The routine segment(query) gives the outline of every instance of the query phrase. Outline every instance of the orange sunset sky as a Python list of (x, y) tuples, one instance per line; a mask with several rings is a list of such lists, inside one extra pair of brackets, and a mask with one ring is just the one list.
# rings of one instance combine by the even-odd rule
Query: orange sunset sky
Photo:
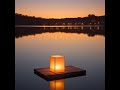
[(69, 17), (67, 18), (78, 17), (85, 17), (89, 15), (87, 14), (95, 14), (96, 16), (100, 16), (105, 15), (105, 0), (15, 0), (15, 13), (20, 13), (20, 14), (32, 16), (46, 18), (64, 18)]

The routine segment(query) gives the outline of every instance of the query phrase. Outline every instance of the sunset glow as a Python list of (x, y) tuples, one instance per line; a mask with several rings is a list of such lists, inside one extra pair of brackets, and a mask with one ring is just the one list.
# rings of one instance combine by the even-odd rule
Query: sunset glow
[(18, 13), (31, 16), (47, 18), (64, 18), (69, 17), (67, 18), (76, 17), (85, 17), (89, 15), (87, 14), (95, 14), (97, 16), (105, 15), (105, 0), (15, 0), (15, 13)]

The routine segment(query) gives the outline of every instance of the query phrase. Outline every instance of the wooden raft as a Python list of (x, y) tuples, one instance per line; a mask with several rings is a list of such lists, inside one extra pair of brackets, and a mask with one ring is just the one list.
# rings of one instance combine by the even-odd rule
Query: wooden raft
[(51, 72), (49, 67), (45, 68), (38, 68), (34, 69), (34, 73), (48, 81), (60, 79), (63, 79), (73, 77), (86, 75), (86, 70), (81, 69), (73, 66), (65, 66), (65, 72), (61, 73), (57, 73)]

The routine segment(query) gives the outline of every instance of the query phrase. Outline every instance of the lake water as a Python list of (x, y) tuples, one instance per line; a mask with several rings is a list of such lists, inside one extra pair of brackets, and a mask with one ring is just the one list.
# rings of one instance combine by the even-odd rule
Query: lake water
[[(57, 29), (57, 30), (53, 32), (53, 30), (52, 29), (45, 31), (39, 31), (39, 26), (36, 30), (36, 28), (29, 28), (26, 27), (22, 28), (16, 28), (15, 45), (15, 90), (105, 90), (105, 36), (100, 34), (91, 35), (87, 33), (77, 32), (62, 32)], [(40, 77), (35, 74), (34, 73), (33, 69), (35, 68), (44, 67), (48, 67), (49, 65), (49, 56), (51, 55), (55, 55), (57, 54), (65, 56), (65, 65), (72, 65), (86, 70), (86, 75), (82, 76), (52, 81), (47, 81)], [(56, 83), (56, 88), (52, 87), (52, 84)]]

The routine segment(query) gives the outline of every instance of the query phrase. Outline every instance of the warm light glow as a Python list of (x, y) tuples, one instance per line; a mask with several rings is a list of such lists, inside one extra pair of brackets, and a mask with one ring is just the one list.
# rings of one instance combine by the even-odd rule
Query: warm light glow
[(62, 24), (65, 25), (65, 23)]
[(64, 90), (64, 80), (62, 79), (63, 80), (58, 80), (50, 81), (50, 90)]
[(99, 28), (100, 27), (96, 28), (99, 29)]
[(56, 55), (52, 55), (54, 56), (50, 56), (50, 71), (55, 72), (64, 72), (64, 65), (65, 67), (64, 63), (65, 65), (64, 60), (64, 56)]
[(91, 27), (90, 28), (91, 30)]
[(80, 28), (83, 29), (83, 27)]

